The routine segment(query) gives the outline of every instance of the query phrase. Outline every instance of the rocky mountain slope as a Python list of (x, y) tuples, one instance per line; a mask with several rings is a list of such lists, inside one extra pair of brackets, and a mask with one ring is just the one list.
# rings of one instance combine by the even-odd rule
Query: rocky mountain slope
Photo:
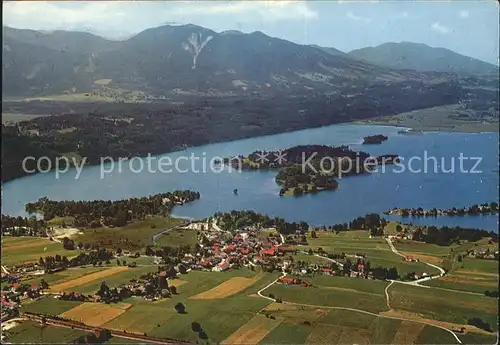
[(252, 92), (256, 94), (272, 94), (279, 91), (306, 92), (316, 91), (334, 93), (352, 85), (367, 85), (407, 81), (440, 82), (449, 77), (440, 74), (409, 71), (399, 71), (357, 60), (332, 48), (301, 45), (268, 36), (260, 32), (246, 34), (236, 31), (217, 32), (194, 25), (172, 26), (167, 25), (148, 29), (124, 41), (112, 41), (87, 33), (57, 31), (50, 33), (4, 28), (3, 61), (3, 94), (9, 96), (50, 95), (62, 93), (89, 92), (98, 87), (94, 82), (111, 78), (110, 87), (154, 93), (188, 92), (218, 94), (238, 94)]
[(430, 71), (463, 74), (483, 74), (498, 73), (498, 67), (486, 62), (456, 53), (450, 50), (442, 48), (435, 48), (422, 44), (407, 42), (399, 43), (387, 43), (374, 47), (368, 47), (355, 50), (348, 53), (348, 56), (363, 61), (381, 66), (398, 69), (405, 69), (425, 72)]

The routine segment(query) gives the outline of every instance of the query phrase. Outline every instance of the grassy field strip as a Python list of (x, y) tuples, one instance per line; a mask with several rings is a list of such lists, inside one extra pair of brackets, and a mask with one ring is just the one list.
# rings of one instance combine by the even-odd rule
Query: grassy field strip
[(54, 243), (46, 238), (38, 237), (23, 237), (24, 241), (18, 241), (12, 242), (2, 243), (2, 252), (7, 253), (5, 252), (16, 251), (27, 248), (44, 246), (50, 244)]
[(62, 283), (51, 286), (49, 289), (52, 292), (57, 292), (64, 291), (70, 288), (88, 283), (93, 281), (99, 279), (115, 274), (123, 272), (128, 270), (128, 267), (124, 266), (118, 266), (116, 267), (108, 268), (108, 269), (90, 274), (85, 276), (81, 277)]
[(190, 297), (190, 299), (214, 299), (225, 298), (236, 294), (246, 289), (255, 283), (264, 276), (260, 273), (254, 277), (250, 278), (238, 277), (234, 277), (228, 280), (209, 290)]
[(116, 318), (127, 311), (127, 309), (131, 307), (131, 304), (125, 304), (125, 303), (109, 305), (98, 303), (87, 302), (81, 304), (74, 308), (61, 314), (60, 316), (71, 319), (75, 321), (79, 321), (94, 327), (99, 327), (108, 322)]
[(223, 345), (239, 344), (244, 345), (254, 345), (259, 343), (270, 332), (280, 324), (284, 319), (279, 319), (273, 320), (262, 315), (257, 315), (254, 317), (227, 338), (220, 343)]
[(397, 331), (397, 332), (392, 341), (391, 344), (414, 344), (420, 333), (426, 325), (422, 324), (415, 324), (415, 322), (402, 321)]
[(444, 330), (453, 335), (457, 342), (461, 344), (462, 342), (455, 333), (448, 328), (443, 327), (436, 323), (439, 322), (432, 322), (435, 320), (423, 319), (410, 319), (397, 316), (391, 316), (386, 313), (390, 312), (382, 312), (378, 314), (374, 313), (364, 310), (352, 308), (344, 307), (339, 307), (320, 305), (316, 305), (283, 301), (284, 304), (289, 304), (307, 307), (322, 309), (345, 310), (351, 311), (373, 316), (404, 321), (407, 321), (420, 323), (433, 326)]
[(491, 335), (491, 333), (485, 331), (474, 326), (464, 324), (448, 322), (444, 321), (429, 319), (413, 313), (402, 311), (391, 310), (389, 311), (380, 313), (379, 316), (384, 317), (393, 318), (403, 320), (409, 322), (413, 322), (420, 323), (445, 329), (454, 334), (451, 330), (451, 328), (456, 328), (465, 327), (468, 332), (477, 333), (487, 335)]

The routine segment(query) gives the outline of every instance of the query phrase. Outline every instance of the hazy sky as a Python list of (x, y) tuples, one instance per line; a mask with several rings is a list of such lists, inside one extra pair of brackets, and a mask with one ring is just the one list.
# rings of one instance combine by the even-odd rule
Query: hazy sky
[(355, 1), (200, 1), (189, 1), (171, 1), (167, 2), (127, 1), (32, 2), (26, 1), (3, 2), (3, 21), (6, 26), (39, 30), (63, 29), (89, 31), (109, 37), (118, 38), (137, 33), (147, 28), (167, 23), (187, 24), (191, 23), (207, 27), (217, 31), (236, 29), (244, 32), (261, 31), (269, 35), (304, 44), (316, 44), (336, 48), (343, 51), (390, 42), (409, 41), (423, 43), (436, 47), (444, 47), (460, 53), (498, 64), (499, 46), (499, 6), (496, 0), (467, 1), (463, 0), (441, 1), (407, 1), (403, 0)]

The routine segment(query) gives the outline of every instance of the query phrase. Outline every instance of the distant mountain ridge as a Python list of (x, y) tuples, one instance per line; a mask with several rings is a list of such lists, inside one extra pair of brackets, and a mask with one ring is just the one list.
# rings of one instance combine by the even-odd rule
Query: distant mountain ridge
[(183, 25), (165, 25), (145, 30), (125, 40), (113, 41), (85, 32), (58, 31), (43, 33), (31, 30), (4, 28), (3, 57), (3, 94), (9, 96), (25, 96), (89, 92), (96, 88), (96, 80), (111, 80), (110, 86), (122, 89), (144, 91), (150, 93), (209, 93), (213, 95), (251, 93), (259, 94), (315, 92), (340, 93), (345, 89), (354, 86), (368, 86), (380, 83), (395, 83), (404, 81), (441, 82), (450, 78), (442, 73), (394, 70), (400, 65), (382, 64), (383, 66), (354, 57), (354, 52), (347, 54), (333, 48), (297, 44), (257, 32), (247, 34), (234, 30), (219, 33), (193, 24)]
[(483, 61), (459, 54), (453, 51), (443, 48), (436, 48), (420, 43), (405, 42), (397, 43), (390, 42), (379, 45), (375, 47), (368, 47), (354, 50), (347, 53), (347, 55), (353, 58), (381, 66), (399, 69), (406, 69), (424, 72), (431, 71), (464, 74), (488, 74), (498, 72), (498, 66)]

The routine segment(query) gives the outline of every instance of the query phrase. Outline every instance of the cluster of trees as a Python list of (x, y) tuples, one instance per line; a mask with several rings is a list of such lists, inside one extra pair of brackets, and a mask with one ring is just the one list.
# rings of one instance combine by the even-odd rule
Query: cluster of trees
[(379, 144), (383, 142), (384, 141), (388, 140), (388, 137), (384, 135), (380, 134), (376, 135), (368, 136), (364, 137), (363, 145), (364, 144)]
[(165, 246), (158, 248), (148, 245), (145, 250), (145, 255), (150, 256), (155, 256), (160, 257), (164, 260), (165, 264), (170, 266), (179, 265), (180, 273), (185, 273), (186, 268), (180, 262), (185, 256), (185, 254), (190, 254), (194, 255), (198, 253), (205, 255), (209, 249), (208, 247), (205, 247), (203, 252), (200, 245), (197, 243), (193, 246), (188, 244), (175, 247)]
[(475, 326), (488, 332), (493, 332), (493, 331), (489, 323), (485, 321), (478, 317), (473, 317), (468, 320), (468, 324), (471, 325)]
[(113, 253), (104, 248), (99, 248), (88, 252), (80, 253), (76, 256), (69, 259), (65, 256), (60, 255), (40, 257), (39, 261), (39, 265), (49, 270), (54, 269), (60, 267), (73, 267), (91, 264), (94, 266), (101, 266), (103, 262), (109, 264), (111, 259), (113, 258)]
[(498, 298), (499, 296), (499, 292), (498, 290), (494, 290), (492, 291), (486, 290), (484, 294), (485, 294), (485, 296), (494, 298)]
[(395, 280), (399, 278), (399, 275), (396, 267), (387, 268), (383, 267), (375, 267), (370, 270), (372, 274), (375, 279), (384, 280)]
[(47, 237), (47, 232), (49, 227), (46, 221), (37, 219), (35, 216), (27, 217), (14, 217), (6, 215), (1, 215), (1, 235), (20, 236), (26, 236)]
[(73, 341), (73, 344), (99, 344), (104, 343), (111, 338), (112, 338), (111, 331), (104, 329), (95, 329), (94, 332), (83, 335), (79, 337)]
[(218, 225), (223, 229), (227, 231), (233, 232), (239, 229), (242, 229), (246, 227), (265, 228), (275, 227), (278, 232), (285, 235), (288, 234), (294, 234), (298, 232), (304, 233), (308, 231), (309, 225), (305, 222), (287, 222), (283, 219), (277, 217), (273, 218), (253, 211), (239, 211), (234, 210), (225, 213), (219, 212), (215, 213), (214, 217), (218, 220)]
[(302, 167), (295, 165), (283, 168), (278, 173), (275, 179), (278, 184), (282, 187), (279, 192), (280, 196), (284, 195), (288, 190), (292, 189), (294, 197), (308, 193), (315, 193), (321, 190), (332, 190), (338, 188), (338, 183), (332, 176), (320, 173), (314, 173), (310, 174), (302, 170)]
[(94, 228), (102, 226), (124, 226), (128, 221), (145, 219), (146, 215), (169, 215), (173, 207), (177, 204), (181, 204), (193, 201), (199, 199), (200, 195), (198, 192), (184, 190), (157, 194), (146, 197), (125, 199), (116, 201), (103, 200), (85, 201), (53, 201), (45, 197), (40, 199), (36, 202), (26, 204), (26, 211), (29, 213), (39, 212), (43, 214), (45, 220), (49, 220), (55, 217), (74, 217), (74, 226), (90, 227)]
[(460, 241), (465, 240), (471, 242), (475, 242), (486, 237), (490, 237), (498, 242), (498, 234), (492, 231), (488, 231), (481, 229), (462, 228), (458, 226), (454, 227), (448, 227), (446, 226), (438, 228), (435, 225), (417, 229), (413, 233), (412, 239), (417, 241), (435, 244), (442, 246), (448, 246), (454, 243), (460, 243)]
[(129, 287), (126, 284), (118, 287), (110, 288), (105, 281), (102, 282), (99, 289), (95, 294), (100, 297), (102, 302), (109, 304), (110, 303), (121, 301), (132, 296), (143, 296), (147, 298), (169, 298), (173, 294), (177, 294), (179, 290), (174, 286), (169, 286), (167, 276), (165, 276), (153, 273), (148, 273), (140, 276), (138, 280), (134, 279), (130, 280), (130, 283), (143, 285), (144, 289)]
[(375, 213), (371, 213), (364, 216), (356, 218), (347, 223), (343, 223), (327, 226), (321, 226), (317, 227), (318, 230), (335, 232), (338, 233), (343, 231), (356, 230), (369, 230), (372, 236), (376, 236), (383, 235), (383, 231), (384, 227), (388, 224), (388, 221), (380, 216), (380, 215)]
[(194, 321), (191, 325), (191, 330), (196, 333), (197, 333), (199, 338), (203, 340), (207, 340), (208, 339), (208, 335), (207, 334), (203, 329), (200, 324), (196, 321)]

